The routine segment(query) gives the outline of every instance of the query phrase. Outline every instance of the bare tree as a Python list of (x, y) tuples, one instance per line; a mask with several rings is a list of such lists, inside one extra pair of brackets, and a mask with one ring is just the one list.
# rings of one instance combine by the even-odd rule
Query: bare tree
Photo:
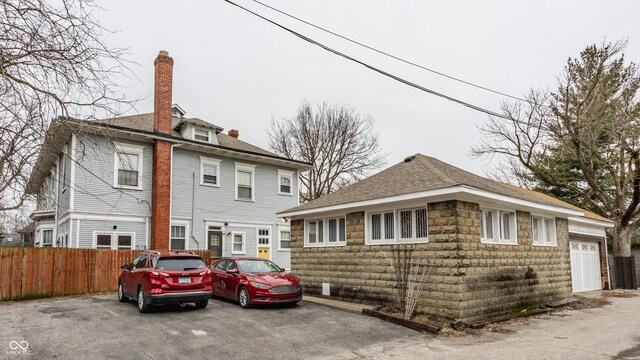
[(528, 103), (509, 103), (502, 106), (506, 119), (493, 117), (481, 129), (486, 139), (473, 149), (475, 155), (499, 155), (503, 161), (502, 167), (515, 176), (521, 183), (581, 206), (612, 220), (615, 225), (610, 231), (615, 256), (630, 256), (630, 238), (640, 226), (640, 103), (638, 99), (640, 80), (637, 66), (633, 63), (626, 66), (622, 52), (627, 44), (624, 40), (612, 44), (592, 45), (582, 51), (579, 58), (569, 59), (555, 93), (539, 90), (530, 92), (527, 97)]
[(280, 122), (272, 121), (269, 136), (269, 145), (274, 152), (286, 157), (300, 159), (313, 164), (313, 169), (300, 175), (302, 188), (301, 201), (306, 202), (352, 183), (366, 176), (383, 165), (386, 155), (380, 151), (377, 135), (373, 131), (374, 120), (369, 116), (358, 114), (352, 106), (330, 106), (325, 103), (317, 105), (316, 110), (307, 102), (302, 102), (295, 117), (282, 119)]
[(124, 49), (107, 47), (104, 40), (105, 30), (94, 17), (94, 12), (100, 10), (91, 0), (62, 0), (53, 2), (44, 0), (0, 0), (0, 212), (18, 208), (25, 202), (24, 187), (51, 119), (58, 117), (62, 119), (77, 118), (85, 119), (116, 115), (124, 102), (115, 83), (119, 77), (131, 75), (128, 69)]

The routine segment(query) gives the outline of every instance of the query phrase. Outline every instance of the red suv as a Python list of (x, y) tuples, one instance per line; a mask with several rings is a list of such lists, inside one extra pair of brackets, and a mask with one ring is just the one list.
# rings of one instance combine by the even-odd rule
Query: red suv
[(194, 302), (197, 308), (205, 308), (212, 294), (212, 278), (211, 273), (200, 256), (188, 251), (170, 252), (146, 251), (139, 255), (129, 264), (125, 264), (121, 266), (123, 270), (119, 276), (118, 291), (118, 298), (120, 302), (126, 302), (131, 298), (136, 298), (139, 312), (148, 312), (153, 304), (185, 303)]

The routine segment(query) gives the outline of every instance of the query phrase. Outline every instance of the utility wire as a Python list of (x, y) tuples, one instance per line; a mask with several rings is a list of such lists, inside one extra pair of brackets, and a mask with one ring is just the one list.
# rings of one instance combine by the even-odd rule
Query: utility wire
[(310, 38), (284, 26), (257, 13), (229, 0), (224, 0), (224, 1), (256, 16), (294, 35), (295, 36), (332, 53), (359, 64), (371, 70), (381, 74), (404, 84), (445, 99), (483, 113), (493, 116), (505, 119), (510, 120), (508, 116), (486, 109), (444, 94), (422, 86), (400, 77), (373, 66), (334, 49)]
[(380, 54), (394, 59), (404, 63), (430, 72), (458, 82), (480, 89), (516, 100), (533, 104), (531, 101), (523, 98), (512, 95), (470, 82), (426, 67), (411, 61), (407, 60), (365, 44), (334, 32), (283, 11), (257, 0), (252, 1), (281, 14), (315, 28), (319, 30), (337, 37)]

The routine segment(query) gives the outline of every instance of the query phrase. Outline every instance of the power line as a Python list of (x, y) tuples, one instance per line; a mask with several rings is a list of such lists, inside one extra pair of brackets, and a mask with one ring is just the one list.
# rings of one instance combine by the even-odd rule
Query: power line
[(510, 120), (508, 116), (486, 109), (444, 94), (430, 89), (385, 71), (334, 49), (310, 38), (284, 26), (257, 13), (229, 0), (224, 0), (224, 1), (256, 16), (292, 34), (297, 37), (321, 48), (353, 62), (357, 63), (371, 70), (407, 85), (436, 96), (443, 98), (450, 101), (489, 115), (505, 119)]
[(512, 95), (480, 85), (452, 76), (424, 66), (384, 51), (365, 44), (342, 35), (312, 23), (269, 5), (257, 0), (253, 0), (254, 2), (279, 13), (327, 33), (352, 43), (380, 54), (394, 59), (404, 63), (458, 82), (480, 89), (516, 100), (532, 104), (532, 102), (526, 99)]

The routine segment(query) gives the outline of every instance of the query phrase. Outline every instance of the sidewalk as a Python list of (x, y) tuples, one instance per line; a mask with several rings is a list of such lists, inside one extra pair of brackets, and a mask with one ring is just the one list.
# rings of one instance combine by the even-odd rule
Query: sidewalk
[(363, 309), (373, 309), (373, 306), (366, 305), (362, 304), (340, 301), (322, 297), (318, 297), (306, 295), (303, 295), (303, 301), (306, 301), (331, 307), (355, 313), (362, 313)]

